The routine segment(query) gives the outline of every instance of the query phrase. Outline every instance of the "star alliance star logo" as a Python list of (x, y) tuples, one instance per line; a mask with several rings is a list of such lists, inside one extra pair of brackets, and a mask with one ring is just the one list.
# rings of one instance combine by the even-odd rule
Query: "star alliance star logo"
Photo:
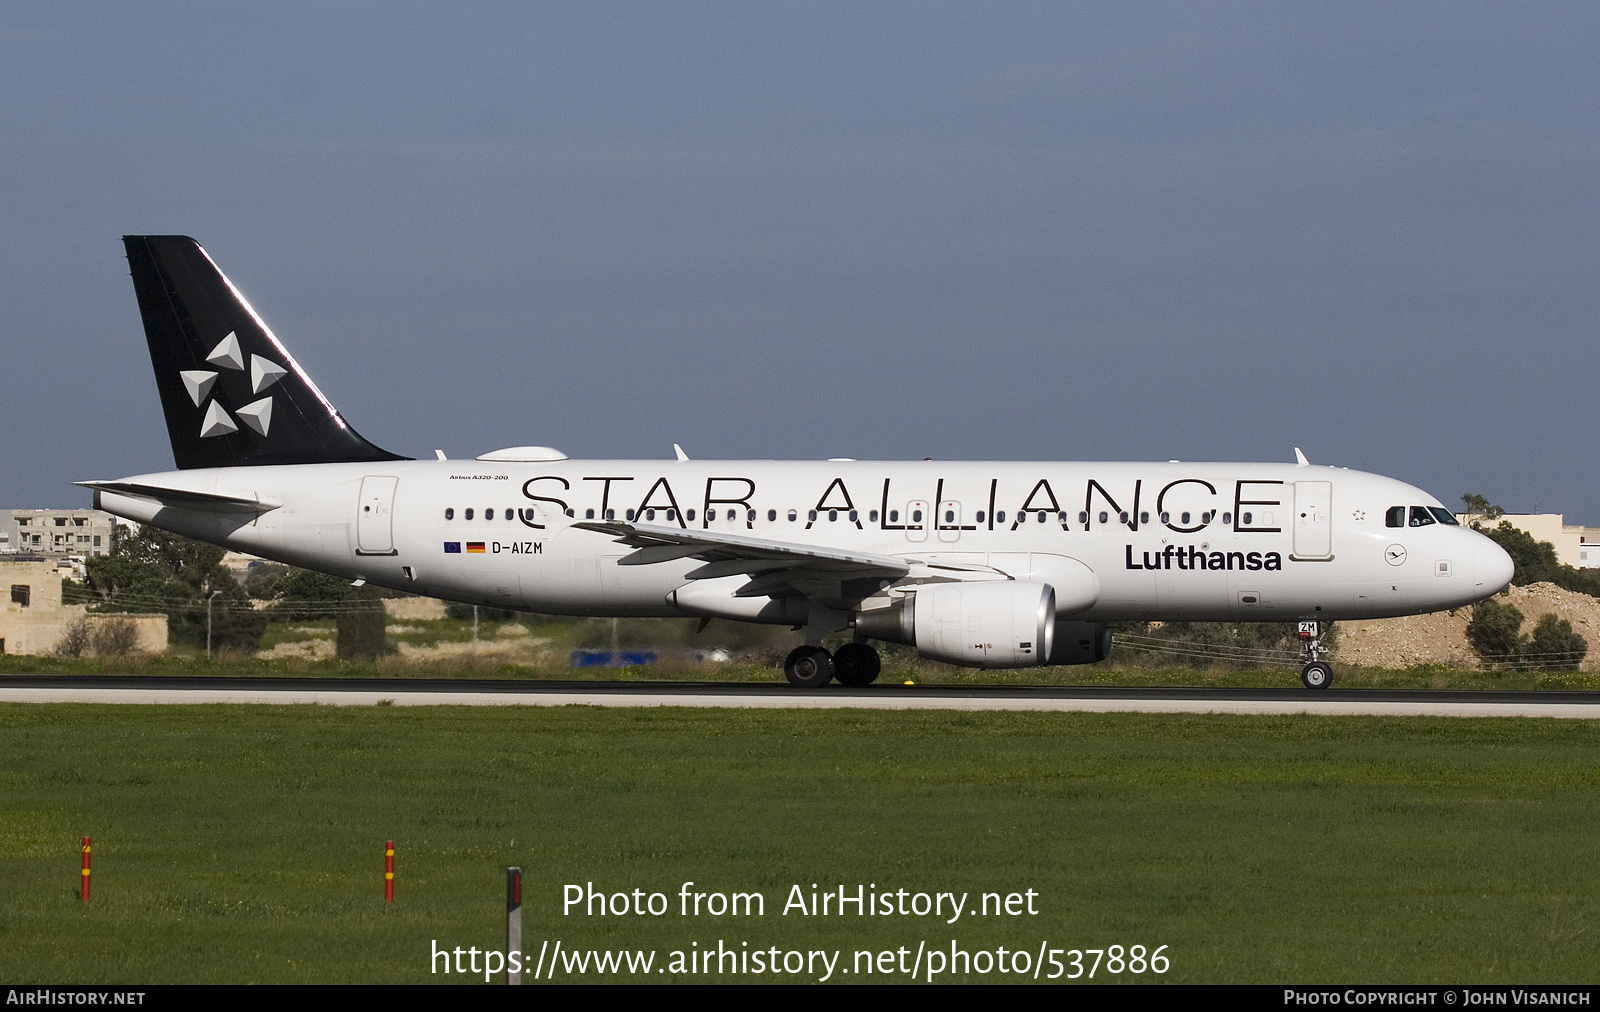
[[(235, 410), (236, 420), (262, 436), (267, 436), (271, 425), (273, 401), (271, 396), (264, 396)], [(250, 355), (248, 368), (252, 393), (259, 395), (285, 375), (287, 370), (276, 362), (259, 355)], [(208, 438), (239, 432), (239, 425), (218, 400), (212, 399), (201, 423), (200, 438)], [(205, 360), (223, 369), (246, 371), (246, 363), (235, 332), (230, 332), (213, 349)], [(210, 370), (183, 370), (180, 375), (185, 388), (196, 407), (201, 407), (214, 389), (219, 372)]]

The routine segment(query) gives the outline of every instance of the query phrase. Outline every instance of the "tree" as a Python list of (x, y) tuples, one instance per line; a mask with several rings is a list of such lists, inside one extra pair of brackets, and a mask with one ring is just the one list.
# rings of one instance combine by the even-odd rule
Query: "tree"
[(284, 566), (274, 568), (282, 571), (270, 574), (256, 582), (256, 597), (273, 602), (271, 611), (276, 621), (302, 621), (328, 617), (340, 611), (352, 588), (348, 580), (318, 572)]
[(1467, 639), (1482, 661), (1487, 665), (1514, 661), (1521, 656), (1526, 642), (1520, 632), (1524, 619), (1522, 612), (1513, 605), (1496, 602), (1491, 598), (1473, 606), (1473, 616), (1466, 629)]
[(372, 660), (389, 649), (386, 637), (386, 613), (381, 593), (378, 588), (366, 587), (357, 588), (345, 587), (346, 593), (336, 621), (337, 636), (336, 653), (342, 659)]
[[(1502, 508), (1491, 503), (1484, 496), (1474, 493), (1466, 493), (1461, 496), (1464, 508), (1463, 512), (1472, 517), (1481, 517), (1484, 521), (1494, 520), (1504, 516), (1506, 511)], [(1479, 527), (1479, 522), (1473, 519), (1469, 526)]]
[(1552, 614), (1544, 614), (1540, 619), (1526, 648), (1526, 657), (1537, 667), (1547, 670), (1577, 670), (1587, 651), (1587, 641), (1572, 629), (1571, 623)]
[(211, 621), (211, 642), (215, 648), (252, 652), (257, 648), (268, 617), (254, 608), (233, 574), (220, 564), (226, 550), (144, 525), (136, 536), (119, 527), (110, 554), (87, 559), (84, 592), (91, 609), (98, 612), (167, 612), (170, 641), (204, 648), (207, 638), (208, 603)]

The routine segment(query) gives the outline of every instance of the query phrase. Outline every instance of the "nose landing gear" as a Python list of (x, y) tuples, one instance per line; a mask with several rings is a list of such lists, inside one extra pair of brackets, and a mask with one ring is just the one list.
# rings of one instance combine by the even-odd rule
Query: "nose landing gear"
[(1323, 643), (1325, 626), (1317, 621), (1300, 621), (1298, 633), (1302, 647), (1302, 655), (1305, 662), (1301, 669), (1301, 681), (1306, 688), (1316, 690), (1327, 689), (1333, 681), (1333, 670), (1331, 664), (1325, 659), (1327, 651)]

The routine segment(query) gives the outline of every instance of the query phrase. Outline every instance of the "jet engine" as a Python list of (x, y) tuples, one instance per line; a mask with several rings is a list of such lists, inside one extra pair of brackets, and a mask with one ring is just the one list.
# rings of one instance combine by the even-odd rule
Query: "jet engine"
[(927, 585), (887, 608), (863, 612), (856, 619), (856, 632), (871, 638), (913, 645), (922, 657), (959, 665), (984, 668), (1016, 668), (1042, 665), (1051, 654), (1055, 629), (1055, 592), (1050, 585), (1030, 581), (995, 580)]
[(1065, 620), (1056, 620), (1052, 648), (1045, 663), (1052, 665), (1064, 665), (1093, 663), (1106, 659), (1110, 654), (1112, 642), (1112, 627), (1106, 623)]

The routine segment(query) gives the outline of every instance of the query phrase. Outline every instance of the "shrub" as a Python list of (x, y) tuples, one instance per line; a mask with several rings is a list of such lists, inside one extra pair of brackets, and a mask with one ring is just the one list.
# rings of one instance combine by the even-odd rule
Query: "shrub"
[(1587, 641), (1572, 629), (1571, 623), (1552, 614), (1545, 614), (1540, 618), (1526, 649), (1526, 657), (1537, 667), (1548, 670), (1577, 670), (1587, 651)]
[(90, 645), (91, 634), (87, 620), (80, 618), (69, 624), (64, 630), (61, 638), (53, 649), (55, 655), (65, 657), (80, 657)]
[(1526, 642), (1520, 632), (1524, 617), (1520, 610), (1514, 606), (1489, 599), (1476, 604), (1473, 609), (1473, 616), (1466, 629), (1467, 639), (1485, 665), (1515, 661), (1521, 654)]
[(124, 617), (108, 617), (97, 622), (90, 635), (90, 645), (95, 655), (103, 657), (123, 656), (131, 653), (138, 644), (138, 628), (134, 620)]

